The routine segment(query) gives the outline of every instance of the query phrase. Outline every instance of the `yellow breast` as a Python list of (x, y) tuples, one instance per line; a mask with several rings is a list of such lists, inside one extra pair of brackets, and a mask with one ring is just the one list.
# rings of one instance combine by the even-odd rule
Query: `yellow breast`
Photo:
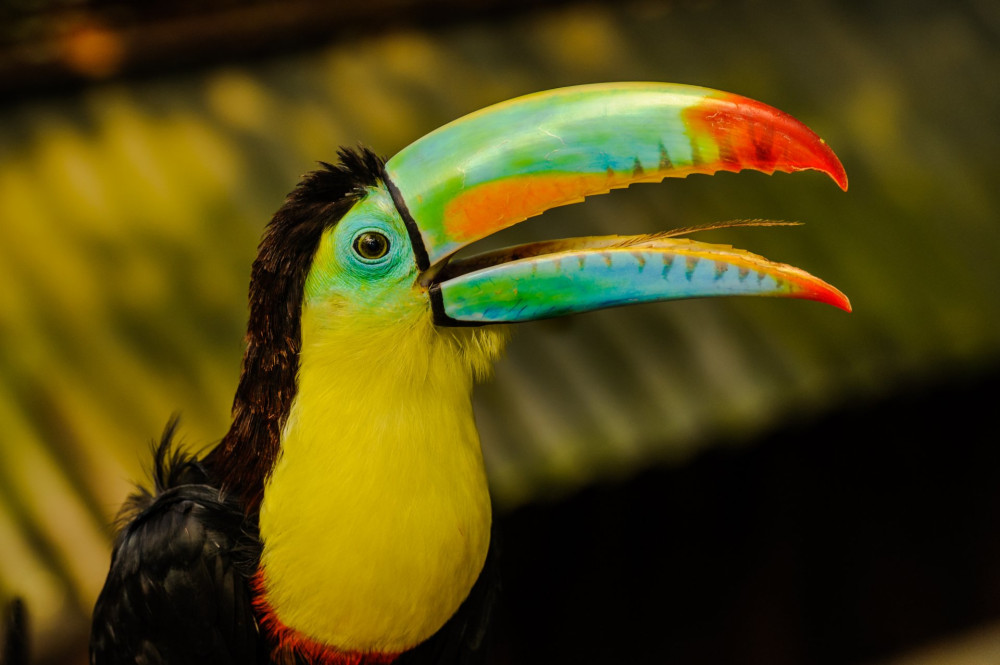
[(480, 574), (489, 545), (491, 510), (483, 462), (471, 406), (472, 375), (466, 350), (456, 347), (454, 339), (441, 337), (430, 323), (407, 325), (407, 334), (380, 340), (367, 333), (362, 340), (331, 339), (319, 317), (303, 312), (303, 341), (297, 394), (283, 434), (281, 455), (266, 486), (260, 514), (261, 537), (264, 545), (261, 567), (265, 598), (279, 621), (310, 639), (342, 651), (401, 652), (432, 636), (456, 611)]

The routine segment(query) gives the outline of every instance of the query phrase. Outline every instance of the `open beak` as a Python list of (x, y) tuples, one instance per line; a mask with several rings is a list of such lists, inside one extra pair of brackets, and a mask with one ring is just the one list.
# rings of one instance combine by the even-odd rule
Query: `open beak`
[(848, 188), (845, 171), (833, 151), (802, 123), (776, 109), (741, 96), (690, 86), (656, 83), (612, 83), (565, 88), (522, 97), (472, 113), (419, 139), (386, 162), (386, 172), (395, 204), (406, 220), (424, 285), (429, 290), (438, 325), (475, 325), (526, 321), (633, 303), (724, 295), (776, 296), (819, 300), (850, 312), (849, 300), (835, 288), (801, 270), (731, 247), (698, 242), (668, 233), (639, 236), (592, 237), (532, 243), (452, 262), (449, 258), (461, 248), (548, 209), (639, 182), (657, 182), (667, 177), (753, 169), (767, 173), (814, 169), (826, 173), (843, 189)]

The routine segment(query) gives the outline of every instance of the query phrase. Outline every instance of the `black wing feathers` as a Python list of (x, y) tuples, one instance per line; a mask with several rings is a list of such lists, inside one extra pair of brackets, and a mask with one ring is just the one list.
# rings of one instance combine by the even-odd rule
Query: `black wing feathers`
[(126, 506), (130, 520), (117, 537), (108, 579), (95, 607), (91, 644), (92, 665), (131, 663), (165, 665), (204, 663), (250, 665), (263, 662), (261, 642), (253, 615), (248, 579), (255, 568), (260, 545), (240, 506), (206, 483), (203, 469), (191, 458), (171, 451), (172, 423), (156, 452), (155, 495), (140, 490)]

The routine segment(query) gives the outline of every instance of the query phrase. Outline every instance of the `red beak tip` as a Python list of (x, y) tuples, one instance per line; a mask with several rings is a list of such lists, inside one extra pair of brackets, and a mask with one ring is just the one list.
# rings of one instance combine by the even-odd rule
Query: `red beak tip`
[(831, 288), (830, 291), (818, 293), (815, 298), (818, 301), (832, 306), (842, 310), (848, 313), (852, 313), (852, 307), (850, 302), (846, 295), (835, 289)]
[(820, 138), (819, 141), (822, 151), (822, 158), (823, 164), (819, 169), (828, 175), (839, 186), (841, 190), (846, 192), (848, 189), (848, 178), (844, 167), (838, 157), (825, 141)]
[(848, 190), (848, 178), (845, 170), (841, 163), (837, 160), (835, 168), (827, 172), (844, 193)]

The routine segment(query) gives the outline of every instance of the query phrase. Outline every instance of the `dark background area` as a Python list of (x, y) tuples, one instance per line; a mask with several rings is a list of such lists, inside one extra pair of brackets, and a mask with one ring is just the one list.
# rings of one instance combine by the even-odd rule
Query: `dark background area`
[(713, 449), (683, 467), (646, 470), (627, 482), (590, 487), (563, 500), (520, 508), (502, 518), (505, 607), (499, 662), (542, 663), (838, 664), (874, 662), (1000, 618), (1000, 485), (996, 482), (1000, 451), (991, 423), (1000, 392), (1000, 375), (993, 371), (972, 379), (907, 390), (891, 398), (778, 430), (747, 447)]

